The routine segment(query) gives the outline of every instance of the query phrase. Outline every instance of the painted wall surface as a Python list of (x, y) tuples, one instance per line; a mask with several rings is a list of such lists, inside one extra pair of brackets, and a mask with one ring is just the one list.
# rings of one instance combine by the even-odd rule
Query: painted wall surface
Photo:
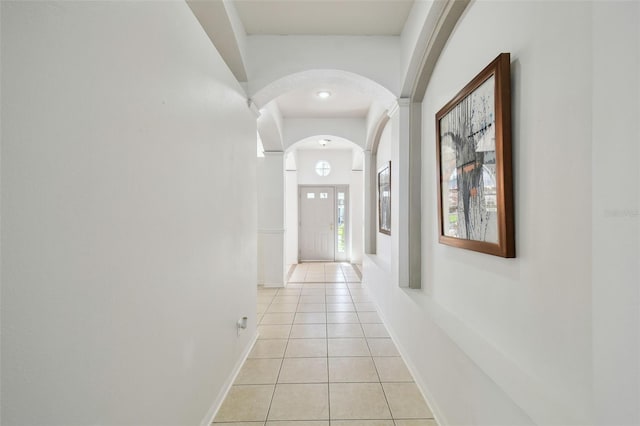
[(640, 174), (637, 166), (640, 156), (640, 45), (640, 2), (598, 3), (593, 4), (593, 43), (592, 166), (592, 269), (594, 402), (597, 424), (640, 425), (640, 299), (639, 295), (640, 271)]
[[(297, 159), (298, 181), (298, 185), (348, 185), (351, 180), (352, 150), (339, 150), (323, 149), (321, 150), (298, 150), (296, 158)], [(321, 177), (315, 171), (316, 162), (323, 160), (330, 162), (331, 170), (328, 176)]]
[[(207, 421), (255, 333), (256, 222), (255, 117), (247, 108), (245, 95), (184, 2), (2, 2), (2, 204), (1, 239), (2, 261), (2, 425), (136, 424), (193, 425)], [(249, 328), (238, 337), (235, 322), (242, 315), (250, 316)]]
[(289, 149), (294, 144), (304, 139), (314, 135), (335, 137), (334, 136), (346, 139), (363, 148), (365, 141), (365, 135), (366, 121), (361, 118), (288, 118), (283, 121), (283, 136), (285, 149)]
[(257, 162), (257, 187), (258, 195), (257, 207), (259, 212), (258, 219), (258, 246), (257, 259), (258, 275), (257, 280), (259, 285), (264, 285), (270, 287), (283, 287), (285, 279), (285, 184), (284, 169), (285, 161), (283, 152), (265, 152), (263, 158), (259, 158)]
[[(507, 425), (540, 424), (551, 425), (638, 424), (638, 171), (631, 165), (638, 157), (638, 108), (638, 5), (633, 3), (606, 4), (543, 2), (474, 2), (466, 10), (441, 56), (429, 84), (423, 106), (423, 290), (400, 289), (373, 257), (365, 257), (365, 280), (393, 336), (430, 401), (441, 424)], [(511, 52), (517, 259), (503, 259), (438, 244), (435, 156), (435, 113), (500, 52)], [(628, 52), (621, 72), (611, 65), (622, 52)]]
[(354, 73), (372, 80), (397, 95), (400, 88), (400, 36), (323, 36), (289, 35), (285, 36), (271, 35), (252, 35), (247, 38), (247, 52), (250, 59), (248, 63), (249, 89), (251, 96), (269, 84), (292, 74), (309, 70), (340, 70)]

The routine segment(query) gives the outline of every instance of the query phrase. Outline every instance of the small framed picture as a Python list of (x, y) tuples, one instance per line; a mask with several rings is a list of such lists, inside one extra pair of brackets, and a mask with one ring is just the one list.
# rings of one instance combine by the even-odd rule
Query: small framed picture
[(378, 172), (378, 208), (379, 228), (379, 232), (387, 235), (391, 235), (391, 162), (389, 161), (387, 165)]

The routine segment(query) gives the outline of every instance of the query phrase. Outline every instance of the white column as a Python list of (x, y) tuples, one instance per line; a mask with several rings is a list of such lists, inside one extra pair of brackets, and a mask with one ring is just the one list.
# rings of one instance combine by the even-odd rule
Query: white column
[(364, 171), (363, 175), (364, 181), (364, 252), (367, 254), (376, 254), (376, 237), (377, 233), (376, 214), (377, 190), (376, 185), (376, 157), (371, 150), (364, 150)]
[(351, 175), (351, 181), (349, 189), (349, 219), (350, 261), (351, 263), (362, 264), (363, 259), (364, 227), (363, 219), (364, 215), (364, 193), (363, 189), (364, 179), (364, 170), (352, 170)]
[[(421, 104), (413, 103), (407, 97), (398, 100), (398, 145), (392, 148), (392, 157), (396, 162), (392, 167), (392, 181), (397, 178), (397, 187), (398, 213), (396, 224), (397, 234), (392, 236), (392, 246), (394, 250), (395, 271), (398, 278), (399, 287), (421, 288)], [(392, 202), (396, 195), (392, 193)]]
[(265, 157), (260, 159), (257, 176), (258, 182), (258, 283), (268, 287), (283, 287), (285, 283), (285, 198), (284, 152), (265, 152)]
[(298, 263), (299, 250), (298, 245), (298, 229), (299, 225), (298, 210), (298, 191), (297, 170), (286, 169), (285, 174), (285, 224), (285, 273), (288, 272), (289, 267)]

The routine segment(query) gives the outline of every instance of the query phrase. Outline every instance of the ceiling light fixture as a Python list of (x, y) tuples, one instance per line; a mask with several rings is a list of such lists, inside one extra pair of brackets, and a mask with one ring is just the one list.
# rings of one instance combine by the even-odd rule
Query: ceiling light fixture
[(332, 142), (331, 141), (330, 139), (322, 139), (318, 141), (321, 146), (324, 147), (325, 147), (328, 142)]
[(331, 92), (324, 90), (322, 91), (320, 91), (316, 94), (319, 98), (324, 99), (328, 98), (332, 95)]

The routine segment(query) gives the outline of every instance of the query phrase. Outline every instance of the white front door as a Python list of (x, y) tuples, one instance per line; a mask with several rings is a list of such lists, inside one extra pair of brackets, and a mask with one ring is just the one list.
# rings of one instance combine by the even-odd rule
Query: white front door
[(335, 191), (333, 187), (300, 187), (299, 192), (299, 239), (300, 261), (335, 261), (335, 256)]

